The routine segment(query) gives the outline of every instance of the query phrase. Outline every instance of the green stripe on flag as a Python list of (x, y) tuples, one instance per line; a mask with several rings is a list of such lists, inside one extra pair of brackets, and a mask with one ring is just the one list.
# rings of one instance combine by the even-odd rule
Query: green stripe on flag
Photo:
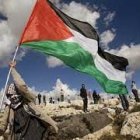
[(56, 57), (60, 59), (67, 65), (81, 72), (87, 73), (88, 74), (92, 76), (97, 80), (107, 93), (118, 94), (124, 94), (128, 93), (128, 92), (125, 85), (121, 82), (108, 79), (105, 74), (97, 69), (94, 63), (93, 57), (92, 57), (90, 53), (81, 48), (79, 44), (74, 42), (58, 41), (39, 41), (37, 42), (27, 42), (23, 44), (22, 43), (23, 47), (28, 47), (34, 49), (43, 53), (51, 55)]

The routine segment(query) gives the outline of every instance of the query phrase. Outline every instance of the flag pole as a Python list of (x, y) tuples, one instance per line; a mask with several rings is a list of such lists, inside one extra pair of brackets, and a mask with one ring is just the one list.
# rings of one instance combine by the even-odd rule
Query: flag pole
[[(12, 68), (10, 67), (7, 77), (6, 82), (4, 87), (4, 91), (2, 97), (2, 99), (0, 105), (0, 112), (2, 109), (3, 101), (5, 96), (8, 83), (10, 76)], [(17, 46), (13, 57), (12, 62), (14, 62), (19, 48), (19, 46)]]

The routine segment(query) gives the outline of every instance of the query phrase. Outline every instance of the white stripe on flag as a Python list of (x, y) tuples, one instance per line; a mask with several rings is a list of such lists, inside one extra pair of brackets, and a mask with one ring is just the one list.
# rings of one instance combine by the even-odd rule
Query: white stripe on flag
[(70, 29), (72, 33), (75, 36), (73, 37), (72, 37), (64, 41), (71, 42), (76, 42), (80, 44), (81, 48), (82, 48), (87, 51), (92, 55), (94, 63), (95, 63), (97, 69), (106, 75), (108, 79), (116, 81), (119, 81), (125, 83), (126, 80), (125, 75), (125, 71), (121, 71), (117, 69), (114, 68), (111, 63), (110, 63), (106, 60), (99, 56), (97, 52), (98, 48), (98, 42), (96, 40), (87, 38), (78, 32), (71, 29)]
[(114, 68), (111, 63), (110, 63), (98, 55), (98, 52), (94, 60), (95, 64), (98, 69), (99, 70), (104, 73), (107, 77), (107, 78), (111, 80), (120, 81), (124, 83), (125, 83), (126, 80), (125, 75), (125, 71), (121, 71), (117, 69)]

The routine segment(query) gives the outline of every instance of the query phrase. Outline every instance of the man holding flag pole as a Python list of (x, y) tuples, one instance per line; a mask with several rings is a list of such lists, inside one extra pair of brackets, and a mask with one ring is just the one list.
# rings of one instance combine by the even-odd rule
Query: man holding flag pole
[(6, 105), (5, 112), (3, 116), (0, 121), (1, 121), (0, 126), (0, 135), (3, 135), (11, 140), (17, 140), (22, 139), (29, 140), (33, 139), (34, 140), (40, 140), (47, 139), (49, 140), (56, 137), (58, 130), (57, 126), (55, 121), (54, 121), (48, 116), (39, 109), (35, 104), (35, 94), (29, 91), (27, 86), (15, 68), (16, 62), (11, 62), (10, 65), (11, 72), (13, 79), (14, 82), (9, 85), (6, 90), (6, 96), (9, 101)]

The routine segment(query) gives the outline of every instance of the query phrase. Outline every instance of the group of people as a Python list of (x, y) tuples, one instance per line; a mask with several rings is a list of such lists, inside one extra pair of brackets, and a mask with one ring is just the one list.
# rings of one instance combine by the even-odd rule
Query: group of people
[(92, 95), (93, 101), (94, 99), (94, 104), (98, 104), (98, 103), (101, 98), (99, 94), (97, 94), (96, 90), (94, 90)]
[[(88, 112), (88, 108), (87, 110), (88, 106), (88, 96), (87, 91), (84, 84), (82, 84), (82, 86), (80, 90), (80, 95), (83, 101), (83, 110), (84, 112)], [(97, 104), (100, 99), (101, 98), (99, 94), (96, 94), (98, 93), (94, 90), (92, 95), (93, 101), (94, 99), (94, 104)]]
[[(60, 95), (57, 99), (56, 101), (53, 97), (49, 97), (48, 102), (52, 104), (56, 103), (57, 101), (57, 103), (61, 102), (65, 102), (64, 101), (66, 97), (68, 103), (71, 103), (70, 95), (67, 95), (67, 97), (64, 96), (64, 92), (62, 88), (60, 91)], [(41, 95), (40, 93), (35, 97), (39, 100), (36, 102), (40, 105), (42, 102), (43, 100), (43, 105), (44, 103), (45, 107), (47, 102), (46, 95)]]
[[(42, 95), (40, 93), (37, 95), (38, 101), (39, 106), (40, 105), (42, 100)], [(46, 104), (46, 95), (43, 95), (43, 102), (45, 106)]]
[[(10, 63), (12, 78), (13, 76), (13, 81), (7, 88), (6, 95), (8, 102), (5, 103), (5, 109), (3, 117), (0, 118), (0, 136), (3, 135), (4, 139), (15, 140), (24, 140), (22, 139), (28, 140), (32, 140), (30, 139), (37, 140), (49, 140), (53, 139), (53, 140), (57, 139), (57, 135), (58, 131), (57, 123), (51, 118), (47, 115), (42, 112), (38, 106), (35, 106), (36, 98), (35, 94), (28, 90), (28, 87), (15, 68), (16, 63), (14, 62), (15, 63)], [(82, 86), (80, 90), (80, 95), (83, 101), (83, 110), (84, 112), (88, 112), (88, 101), (87, 92), (84, 84), (82, 84)], [(119, 95), (123, 106), (124, 110), (127, 110), (129, 106), (129, 103), (125, 95)], [(140, 101), (137, 90), (136, 85), (134, 81), (132, 81), (132, 92), (134, 95), (136, 102)], [(93, 99), (95, 104), (99, 102), (100, 96), (94, 90), (93, 95)], [(41, 98), (42, 98), (41, 94), (38, 94), (38, 99), (39, 105), (41, 102)], [(60, 97), (61, 101), (64, 101), (64, 96), (63, 91)], [(45, 94), (43, 97), (43, 101), (46, 105), (46, 97)], [(70, 98), (69, 101), (70, 103)]]
[[(83, 111), (86, 112), (88, 111), (87, 106), (88, 108), (88, 96), (87, 91), (84, 84), (82, 84), (80, 91), (80, 95), (83, 101)], [(129, 103), (126, 96), (127, 95), (119, 94), (119, 98), (121, 102), (123, 108), (126, 112), (129, 108)], [(140, 100), (138, 92), (135, 81), (132, 81), (131, 87), (132, 91), (133, 94), (136, 102), (140, 102)], [(93, 101), (94, 99), (94, 104), (97, 104), (100, 99), (101, 98), (99, 94), (96, 94), (98, 93), (94, 90), (92, 95)]]
[[(138, 92), (135, 81), (132, 81), (131, 86), (131, 90), (133, 95), (136, 102), (140, 102), (140, 100)], [(124, 95), (119, 95), (122, 105), (125, 111), (127, 111), (129, 108), (129, 103), (126, 96)]]

